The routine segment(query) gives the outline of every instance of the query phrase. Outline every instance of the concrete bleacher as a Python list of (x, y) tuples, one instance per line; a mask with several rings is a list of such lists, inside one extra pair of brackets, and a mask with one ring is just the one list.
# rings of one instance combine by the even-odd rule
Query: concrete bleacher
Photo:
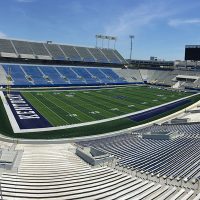
[(128, 82), (134, 82), (143, 83), (143, 80), (139, 70), (137, 69), (114, 69), (112, 70), (118, 74), (118, 75), (122, 77)]
[(13, 45), (10, 40), (0, 39), (0, 56), (5, 57), (10, 57), (14, 58), (18, 57), (17, 52), (15, 50)]
[(170, 86), (174, 84), (173, 79), (176, 76), (172, 74), (171, 71), (165, 70), (160, 70), (144, 69), (140, 69), (141, 77), (142, 75), (143, 80), (149, 83), (153, 84), (170, 85)]
[(18, 54), (21, 58), (27, 58), (34, 59), (35, 57), (33, 50), (32, 51), (31, 47), (28, 42), (24, 41), (12, 40), (12, 42)]
[(88, 49), (91, 53), (96, 59), (98, 62), (103, 63), (109, 63), (109, 61), (106, 56), (102, 53), (100, 49), (96, 48), (88, 48)]
[(69, 60), (74, 61), (81, 61), (82, 59), (80, 55), (74, 47), (67, 45), (60, 45), (61, 48), (65, 54), (69, 59)]
[(29, 44), (33, 52), (36, 56), (36, 58), (41, 59), (47, 60), (51, 60), (51, 55), (50, 57), (49, 53), (45, 47), (44, 44), (35, 42), (29, 42)]
[[(150, 69), (141, 69), (139, 70), (143, 80), (147, 82), (148, 83), (158, 85), (163, 85), (175, 87), (178, 86), (179, 83), (181, 87), (186, 88), (195, 88), (199, 89), (200, 87), (200, 71), (198, 70), (185, 70), (181, 69), (170, 70)], [(181, 82), (180, 78), (184, 79)]]
[(120, 58), (121, 62), (127, 64), (127, 62), (122, 56), (115, 48), (113, 51), (114, 53), (118, 58), (119, 60)]
[[(21, 159), (23, 152), (23, 151), (16, 149), (16, 144), (0, 141), (0, 177), (2, 174), (3, 173), (8, 171), (13, 173), (17, 171), (20, 161), (21, 163)], [(1, 193), (1, 188), (0, 191)]]
[(83, 60), (83, 61), (88, 62), (96, 62), (96, 59), (95, 58), (87, 48), (83, 47), (74, 47), (77, 51)]
[(114, 50), (106, 49), (101, 49), (102, 52), (106, 57), (109, 61), (111, 63), (122, 63), (125, 61), (123, 60), (122, 60), (116, 55)]
[(200, 136), (199, 134), (200, 132), (200, 123), (198, 122), (196, 123), (187, 123), (181, 124), (183, 123), (177, 124), (169, 124), (155, 125), (144, 128), (138, 131), (138, 133), (153, 132), (159, 131), (161, 130), (172, 131), (176, 132), (177, 131), (185, 135), (184, 136), (184, 137), (188, 136), (191, 137)]
[[(162, 176), (177, 178), (181, 178), (185, 180), (197, 179), (200, 175), (200, 168), (199, 163), (200, 153), (200, 142), (199, 138), (189, 137), (189, 135), (185, 134), (181, 137), (171, 140), (159, 140), (143, 139), (134, 134), (129, 134), (125, 135), (119, 136), (103, 139), (83, 142), (78, 143), (84, 146), (91, 146), (109, 153), (115, 156), (119, 159), (118, 167), (122, 166), (136, 170), (150, 173), (155, 175)], [(170, 125), (164, 125), (157, 130), (155, 126), (137, 131), (139, 135), (146, 132), (153, 131), (165, 130), (165, 127)], [(192, 132), (192, 130), (186, 128), (184, 132)], [(172, 131), (175, 129), (166, 129)]]
[(1, 176), (1, 195), (2, 199), (12, 200), (35, 199), (48, 199), (53, 200), (57, 199), (62, 200), (71, 199), (83, 199), (87, 200), (104, 199), (138, 199), (136, 200), (144, 199), (148, 200), (155, 199), (159, 200), (168, 199), (198, 199), (197, 192), (191, 189), (175, 187), (176, 186), (164, 185), (151, 181), (138, 178), (116, 170), (111, 167), (105, 166), (93, 168), (87, 164), (74, 154), (74, 147), (70, 144), (18, 144), (15, 148), (23, 150), (23, 153), (19, 167), (17, 172), (4, 172)]
[(19, 40), (4, 39), (0, 39), (0, 56), (13, 58), (34, 59), (48, 60), (65, 61), (89, 62), (100, 63), (104, 63), (123, 64), (127, 63), (124, 59), (117, 50), (111, 49), (103, 49), (88, 47), (75, 46), (71, 45), (57, 44), (51, 43), (35, 42)]
[(52, 57), (54, 60), (66, 60), (66, 57), (64, 53), (60, 47), (58, 46), (60, 45), (54, 44), (44, 44), (49, 53)]

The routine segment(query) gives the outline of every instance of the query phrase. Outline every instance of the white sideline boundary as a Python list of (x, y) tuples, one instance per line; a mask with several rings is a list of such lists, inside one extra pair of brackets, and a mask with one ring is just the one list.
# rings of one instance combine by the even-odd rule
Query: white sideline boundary
[(199, 95), (199, 93), (191, 95), (187, 97), (184, 97), (177, 100), (172, 101), (161, 105), (152, 107), (147, 109), (122, 115), (114, 117), (96, 121), (87, 122), (76, 124), (68, 125), (53, 127), (44, 128), (26, 129), (20, 129), (20, 128), (10, 107), (3, 93), (3, 92), (0, 91), (0, 95), (2, 99), (4, 106), (14, 133), (23, 133), (38, 132), (42, 132), (59, 130), (72, 128), (85, 126), (90, 125), (98, 124), (101, 123), (115, 120), (124, 118), (147, 111), (164, 106), (169, 104), (174, 103), (181, 100), (187, 99), (194, 96)]
[(0, 96), (1, 98), (5, 109), (10, 123), (13, 130), (14, 131), (20, 132), (19, 131), (21, 130), (18, 124), (12, 111), (5, 97), (3, 92), (1, 90), (0, 92)]

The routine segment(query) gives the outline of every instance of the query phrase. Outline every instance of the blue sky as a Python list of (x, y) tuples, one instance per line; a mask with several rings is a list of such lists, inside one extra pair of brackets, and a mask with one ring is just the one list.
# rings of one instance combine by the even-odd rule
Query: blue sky
[(129, 58), (130, 41), (129, 36), (130, 34), (135, 36), (133, 43), (133, 58), (138, 59), (149, 59), (150, 56), (156, 56), (159, 58), (167, 60), (184, 59), (184, 48), (185, 44), (200, 44), (200, 0), (107, 0), (0, 0), (0, 37), (14, 38), (41, 41), (51, 40), (55, 42), (86, 46), (95, 46), (95, 35), (98, 34), (112, 35), (117, 37), (116, 47), (125, 58)]

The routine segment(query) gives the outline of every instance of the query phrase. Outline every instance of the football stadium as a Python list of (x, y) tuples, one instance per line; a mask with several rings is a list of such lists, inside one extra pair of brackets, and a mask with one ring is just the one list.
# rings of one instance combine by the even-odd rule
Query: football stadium
[[(95, 35), (96, 45), (92, 46), (86, 45), (66, 44), (65, 40), (59, 42), (24, 39), (1, 36), (0, 31), (0, 160), (0, 199), (11, 200), (45, 199), (54, 200), (80, 199), (89, 200), (111, 199), (126, 200), (200, 200), (200, 49), (200, 45), (188, 44), (183, 46), (184, 52), (184, 60), (163, 60), (152, 57), (148, 59), (132, 59), (132, 53), (134, 35), (128, 35), (131, 42), (130, 58), (123, 55), (123, 51), (115, 47), (118, 36), (99, 34)], [(21, 4), (30, 4), (35, 1), (15, 0)], [(178, 26), (183, 22), (176, 21), (170, 24)], [(197, 21), (186, 21), (183, 23), (192, 23)], [(102, 46), (108, 41), (108, 46)], [(128, 45), (125, 50), (129, 53)], [(114, 42), (114, 47), (109, 43)], [(100, 40), (101, 46), (97, 45)]]

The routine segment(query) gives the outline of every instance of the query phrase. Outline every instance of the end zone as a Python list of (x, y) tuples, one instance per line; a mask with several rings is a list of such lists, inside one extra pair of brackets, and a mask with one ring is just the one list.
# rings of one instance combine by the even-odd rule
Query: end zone
[(44, 128), (52, 127), (52, 126), (48, 121), (48, 120), (43, 117), (26, 99), (22, 96), (20, 92), (13, 92), (7, 95), (5, 92), (1, 92), (0, 95), (2, 99), (5, 108), (10, 122), (14, 132), (19, 132), (23, 129), (27, 129)]

